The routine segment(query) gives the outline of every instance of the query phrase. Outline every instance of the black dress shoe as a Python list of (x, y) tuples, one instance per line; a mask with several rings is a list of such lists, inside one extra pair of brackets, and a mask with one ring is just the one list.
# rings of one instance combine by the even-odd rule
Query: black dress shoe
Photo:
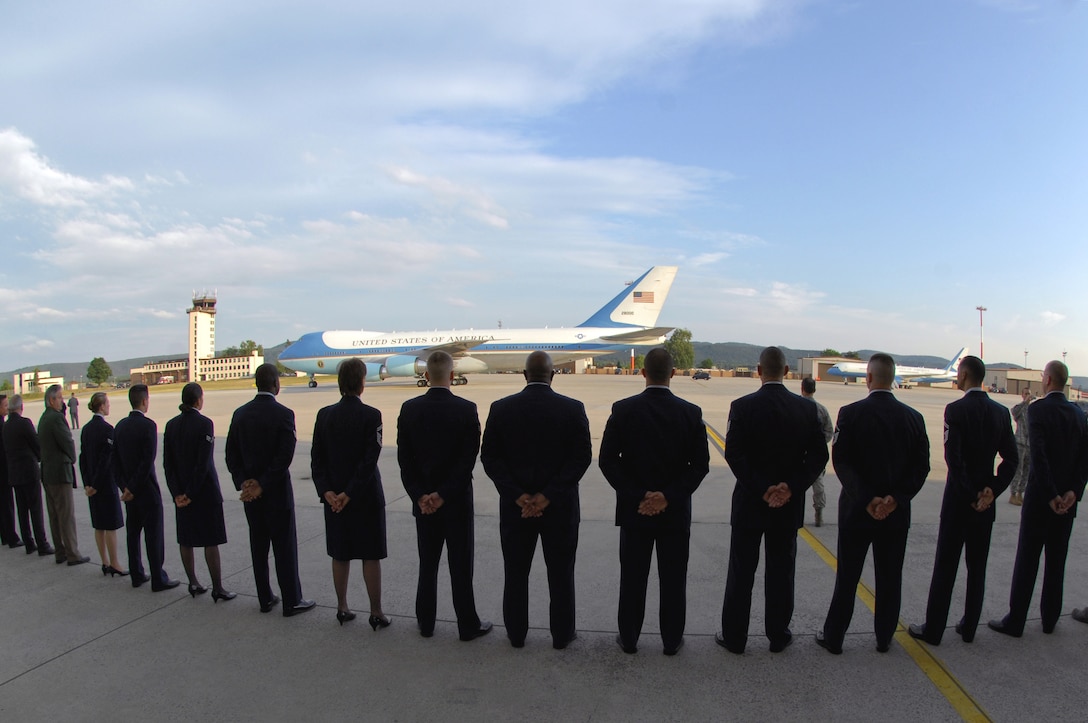
[(213, 589), (212, 594), (213, 604), (217, 603), (220, 600), (229, 601), (234, 599), (237, 597), (237, 593), (226, 590), (217, 590)]
[(578, 639), (578, 636), (576, 632), (574, 632), (564, 641), (553, 641), (553, 648), (557, 650), (562, 650), (568, 647), (570, 643)]
[(623, 640), (621, 635), (617, 634), (615, 639), (617, 643), (624, 653), (630, 654), (634, 654), (638, 652), (637, 646), (633, 645), (627, 645)]
[(488, 634), (493, 629), (493, 624), (488, 621), (481, 621), (479, 627), (475, 630), (466, 635), (461, 635), (460, 638), (463, 641), (470, 641), (481, 637)]
[(843, 653), (841, 646), (832, 646), (826, 639), (823, 630), (816, 633), (815, 638), (817, 645), (823, 648), (834, 655), (840, 655)]
[(68, 566), (74, 566), (84, 564), (90, 562), (90, 557), (85, 556), (72, 560), (68, 560), (67, 563)]
[(137, 588), (150, 581), (150, 576), (146, 574), (136, 573), (131, 573), (131, 582), (133, 587)]
[(206, 593), (208, 591), (206, 587), (198, 584), (197, 585), (189, 584), (188, 589), (189, 594), (194, 598), (198, 595)]
[(881, 653), (885, 653), (889, 652), (890, 648), (890, 641), (878, 641), (876, 647), (877, 652)]
[(55, 563), (58, 565), (63, 564), (67, 561), (65, 557), (61, 556), (55, 558)]
[(271, 599), (266, 603), (261, 603), (260, 608), (260, 613), (267, 613), (271, 611), (280, 601), (280, 597), (273, 595)]
[(29, 555), (37, 551), (37, 546), (32, 543), (25, 543), (25, 553)]
[(1010, 628), (1004, 619), (1000, 620), (990, 620), (987, 627), (996, 632), (1016, 638), (1021, 638), (1023, 630), (1017, 631)]
[(38, 555), (43, 557), (55, 554), (55, 548), (48, 544), (46, 544), (37, 548)]
[(525, 643), (524, 639), (516, 640), (511, 638), (510, 643), (513, 648), (519, 649), (524, 648)]
[(153, 592), (159, 592), (178, 587), (180, 585), (180, 581), (171, 579), (166, 579), (168, 580), (160, 585), (157, 585), (153, 583), (151, 588)]
[(730, 652), (736, 655), (740, 655), (744, 653), (744, 648), (737, 648), (731, 645), (725, 640), (722, 632), (717, 632), (715, 635), (715, 640), (716, 644), (726, 649)]
[(15, 540), (14, 542), (8, 543), (9, 548), (13, 549), (24, 546), (24, 542), (20, 540)]
[(420, 628), (420, 635), (425, 638), (429, 638), (433, 637), (434, 633), (433, 628), (428, 629)]
[(1044, 634), (1051, 634), (1055, 631), (1056, 623), (1047, 624), (1043, 622), (1042, 627)]
[[(935, 640), (926, 634), (926, 624), (910, 624), (908, 627), (908, 633), (910, 637), (925, 642), (929, 645), (934, 646), (938, 646), (940, 641)], [(957, 633), (959, 630), (959, 625), (957, 625)]]
[(309, 611), (315, 608), (316, 604), (313, 600), (301, 600), (293, 606), (284, 610), (282, 615), (285, 617), (292, 617)]
[(684, 640), (682, 637), (679, 642), (674, 646), (669, 647), (665, 647), (663, 651), (665, 656), (675, 656), (684, 645)]
[(965, 634), (964, 628), (964, 624), (963, 620), (961, 620), (955, 624), (955, 632), (962, 637), (963, 642), (970, 643), (974, 640), (974, 633), (969, 634)]
[(779, 641), (770, 643), (769, 649), (771, 653), (779, 653), (783, 651), (791, 645), (793, 641), (793, 637), (791, 631), (787, 630), (785, 638)]

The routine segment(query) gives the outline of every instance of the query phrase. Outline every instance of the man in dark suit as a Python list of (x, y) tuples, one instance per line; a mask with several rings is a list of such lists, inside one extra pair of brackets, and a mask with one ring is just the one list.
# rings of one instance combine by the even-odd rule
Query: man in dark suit
[(761, 540), (766, 544), (765, 630), (772, 653), (782, 652), (793, 640), (789, 626), (793, 613), (797, 531), (804, 523), (805, 493), (826, 467), (828, 452), (816, 404), (789, 391), (782, 382), (789, 369), (783, 352), (774, 346), (762, 350), (757, 368), (762, 384), (758, 391), (735, 400), (730, 409), (725, 440), (725, 458), (736, 478), (732, 501), (729, 561), (722, 615), (722, 632), (715, 637), (719, 645), (736, 654), (743, 654), (747, 641), (754, 578), (758, 565)]
[(51, 385), (45, 392), (45, 409), (38, 423), (39, 446), (41, 453), (41, 478), (46, 500), (46, 506), (51, 532), (56, 548), (55, 556), (57, 564), (79, 565), (89, 562), (89, 557), (81, 556), (78, 546), (73, 500), (75, 452), (74, 440), (64, 415), (63, 388), (59, 385)]
[(1030, 469), (1022, 507), (1020, 532), (1013, 573), (1008, 614), (1002, 620), (991, 620), (988, 624), (992, 630), (1015, 637), (1022, 636), (1042, 554), (1046, 555), (1040, 604), (1043, 633), (1052, 633), (1061, 614), (1065, 566), (1073, 523), (1088, 477), (1088, 423), (1083, 413), (1064, 396), (1069, 371), (1064, 363), (1054, 360), (1047, 364), (1042, 375), (1044, 397), (1032, 403), (1028, 410)]
[(54, 555), (55, 551), (46, 537), (42, 500), (42, 488), (40, 484), (40, 448), (36, 431), (32, 421), (22, 416), (24, 407), (22, 395), (14, 395), (9, 401), (9, 416), (2, 429), (8, 479), (14, 492), (17, 518), (27, 554), (37, 551), (40, 556)]
[(283, 616), (290, 617), (314, 609), (315, 601), (303, 599), (298, 570), (297, 539), (294, 509), (295, 503), (289, 468), (293, 458), (296, 442), (294, 412), (274, 399), (280, 391), (278, 370), (274, 364), (264, 363), (255, 371), (255, 382), (258, 392), (254, 399), (237, 409), (232, 418), (225, 447), (226, 463), (244, 506), (250, 532), (250, 544), (254, 575), (261, 613), (270, 612), (281, 600), (271, 589), (268, 565), (269, 548), (274, 551), (276, 572), (282, 603)]
[[(145, 384), (136, 384), (129, 388), (128, 397), (132, 410), (127, 418), (120, 420), (115, 428), (113, 454), (111, 460), (115, 479), (126, 507), (126, 531), (130, 573), (133, 587), (139, 587), (150, 580), (152, 591), (156, 592), (178, 587), (179, 581), (171, 579), (163, 568), (165, 550), (163, 524), (164, 514), (160, 489), (155, 472), (158, 439), (156, 423), (146, 416), (149, 406), (149, 390)], [(140, 546), (141, 532), (144, 538), (150, 572), (150, 577), (144, 571)]]
[[(925, 620), (921, 625), (909, 625), (909, 635), (933, 645), (940, 644), (946, 625), (961, 553), (965, 550), (967, 573), (965, 615), (954, 627), (965, 643), (973, 640), (981, 615), (984, 597), (986, 569), (995, 514), (993, 503), (1009, 485), (1018, 465), (1018, 453), (1008, 408), (990, 399), (982, 387), (985, 376), (985, 365), (979, 357), (966, 356), (959, 362), (957, 386), (966, 393), (962, 398), (946, 406), (944, 417), (944, 448), (948, 474), (942, 503), (936, 552)], [(994, 460), (999, 453), (1002, 460), (994, 475)]]
[[(19, 538), (15, 525), (16, 521), (14, 503), (13, 492), (8, 480), (7, 464), (2, 442), (0, 442), (0, 544), (5, 544), (14, 549), (23, 545), (23, 541)], [(2, 431), (8, 412), (8, 402), (6, 394), (0, 394), (0, 440), (2, 440)]]
[(528, 356), (524, 373), (527, 385), (521, 392), (492, 403), (484, 434), (480, 461), (500, 494), (500, 533), (505, 569), (503, 612), (508, 637), (515, 648), (522, 648), (528, 630), (529, 574), (539, 537), (548, 573), (550, 600), (550, 626), (554, 649), (564, 649), (576, 637), (574, 572), (580, 519), (579, 482), (592, 460), (592, 447), (588, 420), (582, 402), (557, 394), (551, 387), (554, 371), (551, 357), (544, 351), (535, 351)]
[(832, 446), (832, 462), (842, 486), (839, 502), (838, 564), (833, 595), (823, 629), (816, 636), (816, 642), (833, 654), (841, 654), (843, 640), (853, 614), (856, 591), (871, 544), (876, 582), (875, 629), (877, 651), (887, 653), (897, 624), (901, 605), (902, 571), (910, 522), (910, 501), (923, 487), (929, 470), (929, 443), (922, 415), (896, 399), (891, 392), (895, 377), (895, 363), (891, 356), (877, 352), (868, 362), (866, 380), (869, 393), (866, 398), (840, 409)]
[(621, 570), (617, 642), (626, 653), (635, 653), (644, 618), (646, 592), (651, 558), (656, 545), (660, 588), (660, 627), (665, 655), (675, 655), (682, 646), (686, 617), (686, 587), (691, 521), (691, 497), (709, 470), (709, 451), (700, 408), (675, 396), (668, 387), (674, 371), (672, 358), (664, 348), (655, 348), (647, 354), (642, 372), (646, 386), (642, 393), (615, 403), (602, 438), (598, 465), (609, 483), (616, 491), (616, 525), (620, 527), (620, 558)]
[(435, 625), (437, 602), (437, 579), (443, 544), (446, 548), (453, 599), (460, 640), (469, 641), (489, 633), (493, 624), (478, 617), (473, 590), (474, 522), (472, 474), (480, 443), (480, 427), (476, 404), (453, 395), (450, 386), (454, 375), (452, 358), (446, 352), (436, 351), (429, 356), (425, 375), (431, 387), (424, 395), (407, 401), (402, 405), (398, 421), (397, 453), (403, 485), (412, 501), (416, 524), (419, 568), (415, 609), (422, 637), (432, 637)]

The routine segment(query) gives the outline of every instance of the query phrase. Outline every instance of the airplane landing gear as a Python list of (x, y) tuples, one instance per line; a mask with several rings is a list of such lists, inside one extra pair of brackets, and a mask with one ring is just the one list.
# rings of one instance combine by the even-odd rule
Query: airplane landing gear
[(468, 384), (468, 379), (463, 376), (457, 376), (452, 381), (452, 385), (456, 386)]
[(428, 382), (425, 378), (421, 378), (416, 380), (417, 387), (421, 387), (420, 388), (428, 386)]
[(316, 388), (318, 385), (314, 377), (312, 376), (311, 376), (308, 383), (308, 387), (311, 388)]

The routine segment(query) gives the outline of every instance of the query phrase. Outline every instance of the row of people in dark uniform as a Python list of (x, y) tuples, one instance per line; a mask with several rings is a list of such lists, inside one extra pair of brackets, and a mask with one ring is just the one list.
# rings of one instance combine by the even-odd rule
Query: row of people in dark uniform
[[(482, 437), (476, 404), (452, 395), (453, 359), (437, 351), (427, 361), (428, 392), (403, 404), (396, 426), (401, 481), (413, 504), (419, 559), (415, 615), (421, 636), (435, 633), (439, 563), (445, 547), (460, 639), (473, 641), (493, 628), (477, 614), (473, 589), (474, 526), (472, 472), (478, 456), (500, 495), (500, 537), (504, 561), (503, 617), (510, 644), (523, 648), (528, 630), (528, 578), (539, 540), (547, 569), (552, 646), (562, 650), (576, 638), (574, 572), (580, 516), (578, 486), (593, 457), (584, 404), (554, 392), (551, 357), (536, 351), (526, 359), (524, 390), (493, 403)], [(644, 359), (645, 391), (614, 404), (601, 441), (599, 466), (615, 492), (621, 566), (617, 644), (626, 653), (636, 653), (643, 623), (650, 564), (656, 547), (660, 588), (660, 625), (664, 654), (675, 655), (684, 643), (692, 496), (710, 469), (702, 410), (670, 392), (673, 362), (666, 349), (654, 349)], [(725, 439), (725, 458), (735, 476), (727, 578), (718, 644), (737, 655), (746, 650), (753, 586), (762, 544), (766, 563), (765, 635), (776, 654), (791, 645), (797, 531), (803, 524), (806, 491), (822, 474), (830, 456), (817, 404), (781, 384), (789, 370), (781, 350), (769, 346), (759, 357), (760, 390), (732, 402)], [(841, 654), (865, 558), (872, 547), (876, 580), (876, 650), (887, 652), (898, 621), (911, 502), (929, 473), (929, 443), (923, 418), (892, 395), (896, 364), (890, 356), (876, 353), (867, 364), (868, 397), (839, 410), (830, 457), (840, 481), (838, 563), (832, 601), (816, 644)], [(944, 445), (948, 470), (926, 620), (909, 628), (910, 635), (937, 646), (943, 637), (961, 552), (966, 548), (967, 600), (955, 632), (969, 643), (979, 625), (995, 500), (1008, 487), (1019, 461), (1008, 410), (983, 391), (984, 363), (968, 356), (959, 365), (957, 384), (966, 394), (945, 408)], [(347, 604), (350, 564), (361, 559), (373, 630), (392, 624), (381, 608), (381, 560), (387, 556), (384, 495), (378, 467), (383, 431), (381, 413), (361, 401), (367, 368), (353, 358), (337, 370), (341, 401), (318, 411), (313, 436), (311, 474), (323, 509), (340, 625), (357, 617)], [(80, 461), (104, 575), (130, 575), (134, 588), (149, 582), (155, 592), (180, 585), (164, 572), (163, 507), (154, 468), (158, 439), (146, 385), (129, 389), (132, 412), (113, 429), (105, 420), (110, 400), (97, 392), (89, 403), (95, 418), (83, 428)], [(1031, 474), (1026, 490), (1008, 614), (988, 626), (1008, 635), (1022, 635), (1042, 553), (1047, 555), (1042, 597), (1042, 631), (1052, 632), (1060, 615), (1065, 562), (1073, 520), (1088, 477), (1088, 422), (1063, 395), (1068, 371), (1056, 360), (1042, 374), (1047, 396), (1031, 406)], [(226, 442), (226, 464), (245, 508), (260, 612), (280, 607), (287, 618), (315, 608), (299, 584), (293, 491), (289, 471), (295, 448), (294, 412), (276, 401), (280, 380), (273, 364), (256, 370), (257, 396), (233, 414)], [(218, 547), (226, 542), (223, 500), (213, 459), (214, 429), (202, 414), (203, 390), (192, 382), (183, 388), (181, 413), (165, 425), (162, 464), (176, 509), (178, 543), (192, 597), (209, 591), (197, 579), (194, 549), (204, 547), (214, 601), (237, 597), (223, 587)], [(39, 501), (35, 522), (24, 446), (45, 449), (45, 434), (61, 436), (50, 409), (67, 432), (62, 397), (48, 394), (37, 440), (16, 396), (3, 432), (9, 480), (15, 487), (24, 541), (4, 517), (4, 542), (75, 564), (84, 563), (62, 523), (52, 534), (65, 540), (63, 554), (45, 542)], [(115, 533), (125, 525), (130, 569), (118, 565)], [(278, 596), (272, 589), (268, 565), (269, 550), (274, 551)], [(39, 453), (44, 485), (47, 455)], [(150, 574), (142, 567), (142, 537)]]

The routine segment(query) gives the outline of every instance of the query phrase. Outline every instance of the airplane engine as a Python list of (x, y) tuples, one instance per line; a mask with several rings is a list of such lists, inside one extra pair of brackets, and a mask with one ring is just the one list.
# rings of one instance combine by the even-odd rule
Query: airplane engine
[(383, 369), (387, 377), (415, 377), (423, 374), (426, 370), (426, 362), (413, 355), (400, 355), (391, 357), (387, 359)]
[(375, 382), (383, 380), (388, 377), (385, 366), (371, 363), (366, 365), (367, 369), (366, 382)]

